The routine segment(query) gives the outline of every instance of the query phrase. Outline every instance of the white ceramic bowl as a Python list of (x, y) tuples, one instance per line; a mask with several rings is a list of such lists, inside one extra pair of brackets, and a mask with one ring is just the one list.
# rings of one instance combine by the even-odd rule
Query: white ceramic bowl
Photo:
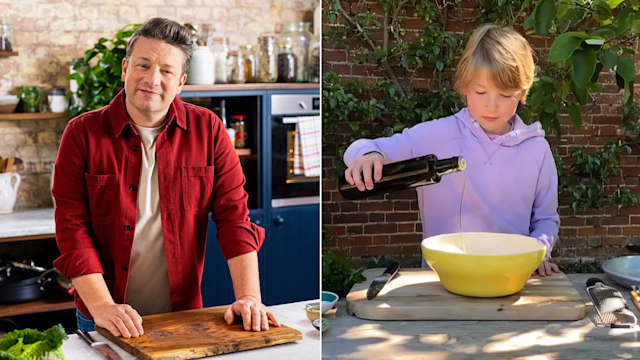
[(15, 109), (19, 101), (18, 97), (15, 95), (1, 95), (0, 98), (0, 113), (12, 113)]
[(615, 281), (621, 285), (631, 288), (631, 285), (640, 285), (640, 255), (636, 255), (632, 256), (626, 256), (609, 259), (602, 263), (602, 270), (615, 280)]

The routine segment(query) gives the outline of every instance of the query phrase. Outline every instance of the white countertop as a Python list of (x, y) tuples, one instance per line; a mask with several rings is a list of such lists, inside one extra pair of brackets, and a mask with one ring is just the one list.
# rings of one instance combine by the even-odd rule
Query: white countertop
[(4, 238), (30, 236), (55, 234), (54, 208), (43, 208), (39, 209), (16, 211), (12, 213), (0, 215), (0, 238)]
[[(315, 329), (307, 317), (303, 306), (312, 300), (268, 307), (270, 311), (276, 316), (279, 322), (302, 332), (303, 340), (295, 342), (271, 346), (262, 348), (204, 358), (205, 359), (236, 360), (262, 359), (277, 360), (315, 360), (320, 359), (320, 332)], [(88, 360), (102, 360), (101, 356), (90, 348), (88, 344), (75, 334), (70, 334), (69, 339), (64, 342), (62, 348), (66, 358), (73, 360), (77, 359)], [(130, 354), (118, 347), (95, 331), (90, 333), (94, 340), (107, 342), (124, 360), (137, 359)]]
[(329, 325), (322, 335), (322, 359), (431, 359), (435, 360), (472, 359), (568, 359), (640, 359), (640, 328), (618, 329), (596, 326), (594, 320), (596, 312), (586, 292), (586, 279), (597, 276), (607, 284), (618, 288), (627, 300), (627, 304), (638, 317), (640, 313), (629, 299), (629, 290), (618, 286), (606, 274), (566, 274), (581, 295), (587, 305), (585, 318), (575, 321), (379, 321), (363, 320), (347, 314), (344, 298), (338, 302), (337, 310), (327, 316)]

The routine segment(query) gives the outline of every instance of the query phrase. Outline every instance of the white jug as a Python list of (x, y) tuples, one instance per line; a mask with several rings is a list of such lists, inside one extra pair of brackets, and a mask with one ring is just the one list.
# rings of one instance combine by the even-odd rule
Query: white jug
[(7, 214), (12, 212), (16, 201), (17, 191), (21, 181), (21, 176), (17, 173), (0, 173), (0, 214)]

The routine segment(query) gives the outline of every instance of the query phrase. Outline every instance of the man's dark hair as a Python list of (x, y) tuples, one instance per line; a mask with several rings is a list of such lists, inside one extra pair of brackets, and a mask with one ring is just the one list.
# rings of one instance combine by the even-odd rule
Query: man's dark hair
[(183, 64), (182, 75), (187, 73), (192, 55), (192, 46), (191, 35), (188, 29), (182, 25), (174, 21), (163, 18), (152, 18), (146, 22), (137, 30), (133, 34), (128, 44), (126, 51), (126, 59), (129, 61), (134, 46), (139, 37), (143, 37), (153, 39), (161, 40), (182, 50), (184, 55), (184, 60)]

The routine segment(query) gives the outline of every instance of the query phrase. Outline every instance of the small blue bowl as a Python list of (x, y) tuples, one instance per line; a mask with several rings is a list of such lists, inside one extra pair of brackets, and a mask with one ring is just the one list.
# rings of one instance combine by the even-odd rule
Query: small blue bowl
[(334, 307), (339, 298), (338, 295), (332, 292), (326, 291), (322, 291), (321, 302), (321, 311), (323, 314)]

